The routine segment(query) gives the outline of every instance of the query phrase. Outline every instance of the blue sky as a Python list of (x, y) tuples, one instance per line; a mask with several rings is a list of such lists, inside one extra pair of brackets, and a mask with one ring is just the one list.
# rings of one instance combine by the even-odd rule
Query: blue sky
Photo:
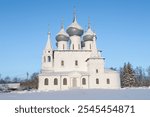
[(13, 77), (17, 76), (24, 77), (27, 72), (31, 73), (40, 71), (41, 64), (41, 60), (42, 52), (47, 40), (48, 24), (50, 24), (51, 39), (53, 44), (53, 47), (56, 48), (55, 44), (56, 42), (55, 37), (60, 28), (62, 18), (64, 19), (64, 23), (65, 29), (71, 24), (73, 17), (73, 13), (74, 5), (76, 8), (77, 20), (80, 25), (86, 30), (88, 22), (88, 17), (90, 17), (91, 25), (92, 29), (96, 31), (97, 35), (97, 45), (98, 49), (103, 50), (102, 55), (106, 58), (105, 63), (106, 68), (112, 67), (116, 67), (118, 68), (128, 61), (134, 66), (141, 66), (145, 68), (150, 65), (150, 12), (150, 0), (0, 0), (0, 74), (4, 77), (8, 75)]

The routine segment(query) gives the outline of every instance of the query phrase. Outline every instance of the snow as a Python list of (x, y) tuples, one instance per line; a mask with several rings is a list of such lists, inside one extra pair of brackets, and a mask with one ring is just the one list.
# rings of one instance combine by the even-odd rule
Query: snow
[(74, 89), (62, 91), (47, 91), (43, 92), (35, 90), (31, 91), (18, 91), (7, 93), (0, 93), (0, 100), (150, 100), (150, 88), (131, 88), (133, 89), (127, 88), (123, 88), (125, 89), (86, 89), (88, 90), (82, 89)]

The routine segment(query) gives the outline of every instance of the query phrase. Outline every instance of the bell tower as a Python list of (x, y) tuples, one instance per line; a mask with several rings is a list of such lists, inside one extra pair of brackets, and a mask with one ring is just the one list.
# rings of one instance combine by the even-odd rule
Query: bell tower
[(46, 45), (44, 51), (43, 49), (42, 62), (42, 71), (53, 71), (53, 51), (51, 43), (50, 34), (50, 32), (48, 32), (48, 37)]
[(90, 56), (87, 61), (88, 65), (88, 71), (90, 74), (90, 75), (94, 76), (98, 76), (103, 73), (104, 73), (104, 57), (103, 59), (97, 49), (96, 44), (96, 35), (94, 32), (93, 42), (92, 51)]

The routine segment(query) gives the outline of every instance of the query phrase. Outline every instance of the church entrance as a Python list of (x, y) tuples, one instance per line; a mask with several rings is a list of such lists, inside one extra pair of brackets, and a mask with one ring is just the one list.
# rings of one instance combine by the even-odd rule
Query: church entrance
[(77, 87), (77, 80), (78, 79), (74, 78), (72, 80), (72, 87), (75, 88)]

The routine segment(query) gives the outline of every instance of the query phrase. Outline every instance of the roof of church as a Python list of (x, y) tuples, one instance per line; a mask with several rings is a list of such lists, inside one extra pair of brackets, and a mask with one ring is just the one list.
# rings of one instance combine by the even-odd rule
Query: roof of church
[(106, 68), (108, 69), (105, 68), (105, 73), (114, 73), (119, 72), (111, 69)]
[(45, 49), (52, 50), (52, 48), (50, 36), (50, 32), (48, 32), (48, 37)]

